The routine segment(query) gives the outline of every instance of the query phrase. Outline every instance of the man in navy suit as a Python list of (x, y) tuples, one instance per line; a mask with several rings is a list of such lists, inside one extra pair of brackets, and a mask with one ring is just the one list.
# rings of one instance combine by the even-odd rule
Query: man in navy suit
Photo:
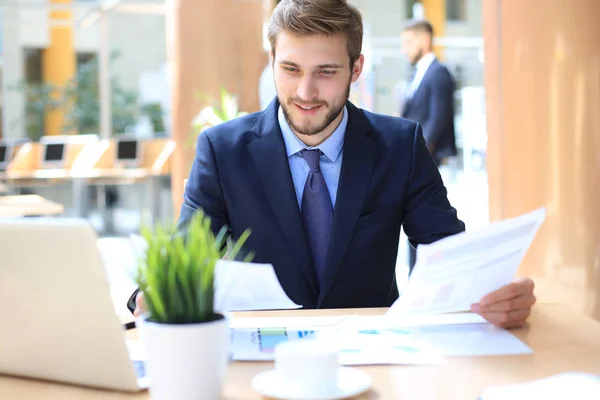
[[(445, 158), (456, 154), (454, 123), (454, 103), (453, 99), (455, 84), (447, 68), (438, 61), (432, 51), (433, 29), (430, 22), (418, 20), (405, 27), (402, 34), (402, 49), (414, 69), (414, 76), (409, 85), (404, 96), (401, 114), (402, 117), (419, 123), (422, 127), (426, 145), (438, 167)], [(409, 268), (413, 268), (416, 262), (416, 249), (409, 242), (408, 246), (409, 262)]]
[(407, 26), (402, 33), (402, 49), (409, 61), (416, 69), (414, 77), (410, 83), (406, 92), (401, 114), (402, 117), (420, 123), (427, 146), (438, 166), (446, 157), (456, 155), (454, 120), (454, 93), (455, 85), (452, 77), (447, 68), (437, 60), (432, 50), (433, 29), (430, 23), (426, 21), (416, 21)]
[[(180, 220), (184, 225), (199, 208), (210, 216), (215, 233), (225, 225), (235, 239), (250, 227), (252, 232), (246, 244), (255, 254), (254, 262), (271, 263), (284, 290), (291, 299), (305, 308), (378, 307), (390, 306), (399, 296), (394, 273), (401, 226), (416, 243), (429, 243), (462, 231), (464, 226), (451, 206), (434, 161), (427, 150), (420, 125), (404, 119), (374, 114), (357, 108), (348, 101), (350, 86), (360, 76), (364, 60), (361, 50), (363, 32), (360, 12), (343, 0), (283, 0), (274, 10), (269, 29), (274, 75), (278, 95), (264, 111), (221, 124), (205, 131), (198, 138), (196, 156), (185, 191)], [(490, 321), (503, 326), (518, 326), (524, 322), (535, 299), (531, 280), (523, 279), (490, 294), (472, 307)], [(136, 315), (140, 313), (143, 302), (138, 295)]]

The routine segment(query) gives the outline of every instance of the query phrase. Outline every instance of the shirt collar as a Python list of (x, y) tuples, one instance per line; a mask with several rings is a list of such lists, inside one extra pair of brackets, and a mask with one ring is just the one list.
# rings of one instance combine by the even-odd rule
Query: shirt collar
[(433, 62), (435, 59), (435, 55), (433, 52), (429, 52), (421, 57), (421, 58), (417, 63), (415, 68), (419, 71), (426, 71)]
[(298, 138), (289, 125), (286, 119), (281, 106), (280, 105), (278, 112), (278, 120), (280, 128), (282, 132), (288, 158), (304, 149), (319, 149), (330, 161), (335, 162), (339, 156), (343, 147), (345, 133), (348, 121), (348, 114), (346, 106), (343, 109), (343, 114), (341, 122), (332, 134), (322, 143), (315, 147), (308, 146)]

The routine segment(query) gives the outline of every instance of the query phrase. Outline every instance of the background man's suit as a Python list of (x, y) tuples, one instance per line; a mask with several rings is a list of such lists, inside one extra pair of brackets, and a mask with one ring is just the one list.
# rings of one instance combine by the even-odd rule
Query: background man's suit
[(435, 59), (427, 70), (418, 87), (406, 102), (401, 113), (401, 117), (417, 122), (422, 126), (424, 138), (438, 166), (445, 157), (456, 155), (454, 120), (454, 94), (455, 84), (447, 68)]
[(322, 284), (319, 288), (313, 267), (284, 144), (277, 117), (279, 104), (276, 99), (263, 111), (221, 124), (202, 133), (198, 139), (196, 157), (188, 180), (179, 222), (184, 225), (200, 207), (211, 218), (215, 232), (226, 224), (235, 239), (248, 227), (252, 232), (246, 246), (255, 252), (254, 262), (272, 263), (283, 289), (293, 301), (307, 308), (366, 307), (390, 306), (398, 297), (395, 269), (400, 230), (402, 226), (415, 243), (428, 243), (464, 230), (464, 226), (447, 200), (447, 193), (435, 164), (425, 146), (420, 126), (414, 122), (367, 112), (347, 103), (349, 117), (343, 148), (343, 157), (328, 254)]

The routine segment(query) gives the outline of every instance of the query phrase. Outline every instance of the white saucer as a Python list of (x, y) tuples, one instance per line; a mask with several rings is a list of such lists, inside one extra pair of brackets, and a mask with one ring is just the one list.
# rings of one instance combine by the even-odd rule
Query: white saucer
[(282, 380), (279, 376), (280, 372), (274, 369), (257, 374), (252, 380), (252, 387), (258, 392), (264, 396), (277, 399), (298, 400), (335, 400), (355, 396), (369, 389), (371, 385), (371, 377), (366, 373), (358, 369), (346, 367), (338, 367), (338, 386), (336, 392), (327, 396), (319, 393), (313, 393), (309, 396), (304, 396), (298, 397), (295, 393), (290, 393), (288, 388), (282, 384)]

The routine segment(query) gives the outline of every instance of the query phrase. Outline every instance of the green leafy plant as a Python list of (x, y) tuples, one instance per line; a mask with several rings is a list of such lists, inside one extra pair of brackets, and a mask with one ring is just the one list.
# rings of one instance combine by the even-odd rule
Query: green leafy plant
[[(24, 80), (13, 86), (9, 86), (9, 89), (16, 90), (23, 94), (25, 101), (24, 114), (19, 120), (11, 121), (11, 128), (15, 128), (16, 125), (22, 123), (26, 134), (31, 140), (37, 140), (45, 134), (45, 116), (47, 112), (60, 108), (62, 105), (62, 94), (58, 88), (54, 85), (44, 83), (28, 82)], [(58, 98), (52, 95), (58, 91)]]
[[(237, 241), (227, 244), (227, 232), (225, 227), (216, 236), (212, 233), (210, 218), (204, 215), (202, 211), (198, 211), (192, 218), (183, 234), (178, 233), (175, 226), (165, 228), (158, 226), (153, 230), (147, 227), (141, 228), (141, 234), (148, 246), (139, 264), (135, 280), (144, 296), (148, 311), (148, 319), (153, 322), (169, 324), (187, 324), (208, 322), (221, 318), (213, 311), (214, 299), (215, 264), (218, 260), (224, 257), (235, 259), (250, 234), (249, 230), (245, 231)], [(243, 261), (248, 262), (252, 259), (253, 255), (251, 252)]]
[[(208, 128), (219, 124), (248, 114), (247, 112), (239, 111), (239, 107), (237, 97), (229, 93), (225, 89), (221, 89), (220, 103), (205, 107), (194, 117), (191, 124), (192, 126), (192, 132), (188, 139), (188, 144), (193, 145), (201, 132)], [(209, 97), (206, 95), (200, 95), (201, 98), (209, 104), (214, 103), (214, 101), (206, 101)]]
[[(23, 94), (25, 98), (25, 108), (24, 116), (19, 120), (11, 123), (22, 123), (27, 134), (31, 139), (36, 140), (45, 134), (44, 121), (47, 112), (58, 109), (65, 110), (65, 120), (62, 130), (65, 135), (75, 132), (82, 134), (98, 134), (100, 122), (99, 73), (98, 59), (94, 58), (89, 61), (79, 65), (75, 76), (63, 87), (44, 83), (23, 81), (10, 88)], [(113, 77), (110, 81), (112, 121), (112, 134), (124, 133), (127, 129), (135, 124), (139, 113), (138, 96), (136, 92), (124, 88), (117, 77)], [(112, 65), (119, 57), (119, 52), (112, 52), (110, 60)]]
[[(69, 132), (76, 130), (81, 134), (98, 134), (100, 129), (100, 108), (99, 75), (99, 66), (97, 58), (93, 58), (79, 66), (75, 77), (65, 85), (62, 104), (66, 112), (63, 132)], [(136, 92), (124, 88), (119, 79), (113, 76), (110, 83), (111, 99), (112, 134), (124, 133), (130, 127), (134, 125), (139, 114), (138, 97)], [(110, 60), (111, 65), (119, 59), (120, 55), (117, 51), (111, 53)]]
[(153, 128), (153, 132), (165, 132), (165, 128), (163, 120), (163, 111), (161, 103), (149, 103), (141, 106), (141, 112), (149, 117)]

